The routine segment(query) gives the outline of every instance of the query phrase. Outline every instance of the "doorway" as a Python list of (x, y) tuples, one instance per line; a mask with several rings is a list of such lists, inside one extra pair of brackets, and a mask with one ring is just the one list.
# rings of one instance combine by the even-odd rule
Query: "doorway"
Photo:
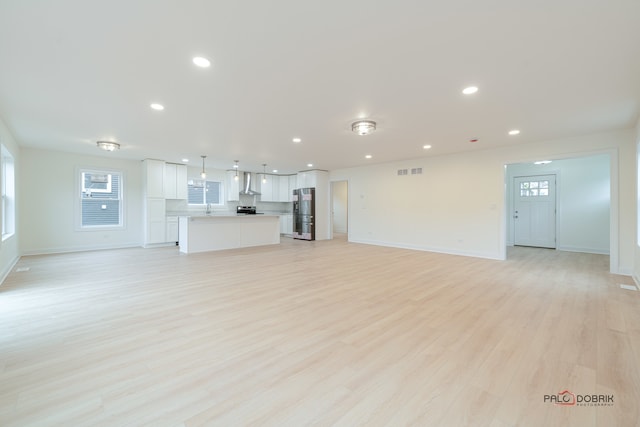
[(514, 245), (521, 246), (528, 246), (548, 248), (556, 248), (556, 175), (537, 175), (535, 176), (522, 176), (514, 177), (513, 190), (514, 209), (513, 213), (514, 223)]
[(331, 182), (331, 211), (332, 231), (334, 238), (339, 237), (347, 238), (348, 234), (348, 183), (345, 179), (344, 181), (335, 181)]

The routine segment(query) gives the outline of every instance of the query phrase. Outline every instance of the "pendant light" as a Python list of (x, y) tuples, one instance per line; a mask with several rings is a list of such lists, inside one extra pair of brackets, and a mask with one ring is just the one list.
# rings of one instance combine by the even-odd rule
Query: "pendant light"
[(265, 184), (266, 184), (267, 181), (266, 176), (266, 164), (263, 164), (263, 176), (262, 183)]
[(201, 155), (202, 159), (202, 168), (201, 177), (202, 179), (206, 179), (205, 162), (206, 155)]
[(238, 167), (239, 169), (238, 162), (239, 162), (238, 160), (234, 160), (235, 164), (234, 165), (235, 173), (234, 180), (237, 181), (239, 180), (238, 173)]

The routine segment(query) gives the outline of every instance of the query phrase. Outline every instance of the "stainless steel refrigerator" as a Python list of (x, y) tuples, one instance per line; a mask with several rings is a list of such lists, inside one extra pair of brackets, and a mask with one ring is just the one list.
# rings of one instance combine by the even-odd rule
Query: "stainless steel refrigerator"
[(308, 240), (315, 240), (315, 188), (302, 188), (293, 190), (293, 236), (295, 239)]

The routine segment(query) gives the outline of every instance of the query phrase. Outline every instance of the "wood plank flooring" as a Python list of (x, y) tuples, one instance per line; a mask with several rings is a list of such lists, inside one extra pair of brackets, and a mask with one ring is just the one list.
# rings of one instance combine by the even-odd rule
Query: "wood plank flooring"
[[(179, 254), (177, 248), (130, 249), (25, 257), (17, 265), (30, 271), (11, 273), (0, 289), (0, 426), (307, 426), (640, 426), (640, 293), (621, 289), (618, 283), (633, 284), (630, 278), (608, 274), (608, 256), (512, 247), (505, 262), (347, 243), (343, 240), (309, 242), (284, 239), (281, 245), (189, 255)], [(544, 401), (544, 396), (566, 391), (579, 395), (614, 395), (611, 406), (560, 406)]]

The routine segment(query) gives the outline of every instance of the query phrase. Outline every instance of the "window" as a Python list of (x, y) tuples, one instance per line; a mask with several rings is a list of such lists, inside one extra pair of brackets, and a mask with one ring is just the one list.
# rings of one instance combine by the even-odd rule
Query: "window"
[(538, 181), (520, 182), (520, 196), (523, 197), (549, 196), (549, 180), (542, 180), (542, 181)]
[(121, 172), (93, 170), (81, 170), (80, 175), (81, 223), (81, 228), (123, 227), (122, 214), (122, 193), (123, 181)]
[(209, 181), (190, 179), (188, 182), (188, 204), (199, 205), (209, 204), (216, 205), (223, 205), (222, 196), (222, 183), (215, 181)]
[(15, 232), (15, 179), (14, 158), (4, 145), (2, 145), (0, 153), (1, 158), (2, 200), (2, 240), (11, 237)]

